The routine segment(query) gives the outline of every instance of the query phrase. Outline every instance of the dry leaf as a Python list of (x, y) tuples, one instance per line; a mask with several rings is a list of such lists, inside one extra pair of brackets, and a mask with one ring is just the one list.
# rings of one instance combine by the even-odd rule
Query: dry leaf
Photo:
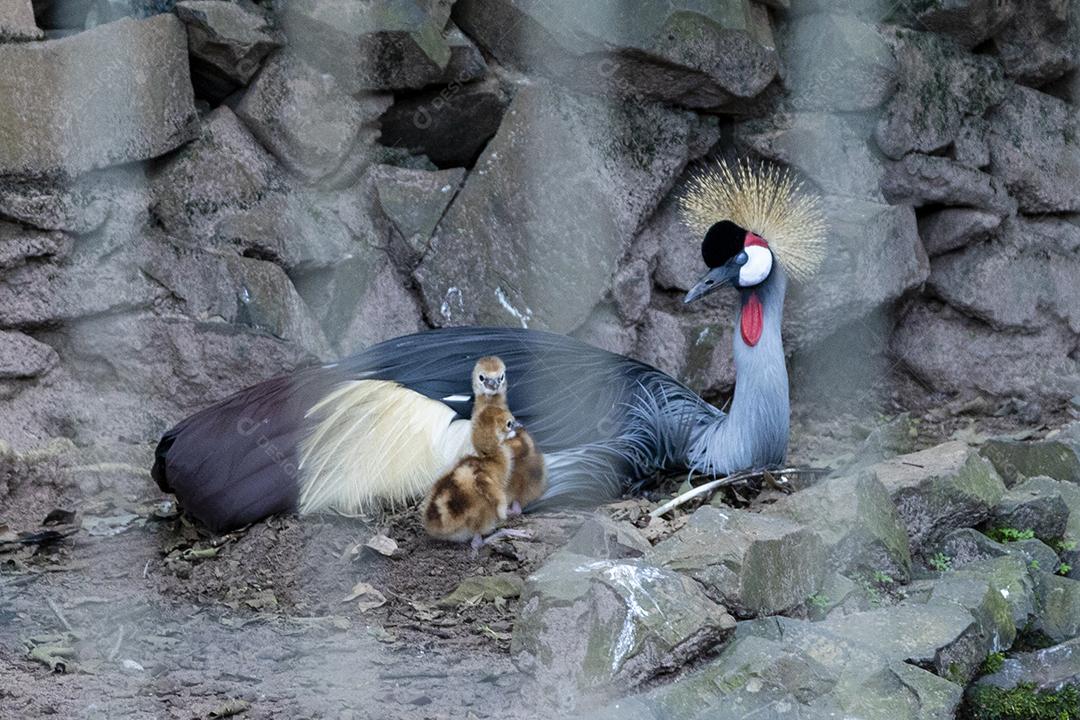
[(387, 602), (386, 597), (377, 589), (368, 583), (362, 581), (355, 584), (350, 593), (342, 602), (348, 602), (356, 600), (358, 608), (361, 613), (380, 607)]

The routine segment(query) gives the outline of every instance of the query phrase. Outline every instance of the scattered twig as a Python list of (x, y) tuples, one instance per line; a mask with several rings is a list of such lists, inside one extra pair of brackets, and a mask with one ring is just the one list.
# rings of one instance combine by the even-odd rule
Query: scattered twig
[(125, 631), (124, 626), (121, 625), (118, 631), (116, 640), (111, 649), (107, 655), (107, 659), (110, 663), (116, 658), (121, 648), (123, 642)]
[(768, 475), (811, 474), (820, 474), (822, 470), (815, 468), (786, 468), (775, 471), (767, 470), (763, 471), (744, 471), (705, 483), (677, 496), (649, 513), (650, 519), (656, 519), (693, 499), (711, 492), (719, 488), (732, 485), (749, 479), (763, 479)]
[(49, 607), (54, 614), (56, 616), (67, 631), (74, 633), (75, 630), (66, 618), (61, 610), (54, 600), (50, 597), (46, 597), (46, 601)]

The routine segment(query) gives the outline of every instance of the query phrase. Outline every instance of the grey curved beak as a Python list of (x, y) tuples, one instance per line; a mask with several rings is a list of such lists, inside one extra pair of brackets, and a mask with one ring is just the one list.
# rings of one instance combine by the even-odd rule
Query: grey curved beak
[(711, 269), (697, 284), (693, 286), (684, 298), (684, 304), (688, 304), (712, 292), (717, 289), (734, 283), (738, 276), (739, 268), (729, 263), (719, 267)]
[(487, 389), (493, 393), (497, 392), (499, 388), (499, 382), (489, 379), (484, 379), (483, 384)]

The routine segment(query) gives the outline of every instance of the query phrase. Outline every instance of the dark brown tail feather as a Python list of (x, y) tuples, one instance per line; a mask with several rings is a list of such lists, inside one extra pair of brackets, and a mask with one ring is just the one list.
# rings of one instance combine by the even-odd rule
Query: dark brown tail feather
[(299, 482), (297, 445), (308, 431), (305, 416), (308, 410), (342, 378), (333, 369), (311, 368), (291, 375), (275, 378), (241, 391), (187, 418), (166, 433), (157, 446), (152, 476), (163, 491), (174, 493), (183, 509), (212, 530), (222, 532), (242, 526), (276, 513), (295, 510), (299, 493)]

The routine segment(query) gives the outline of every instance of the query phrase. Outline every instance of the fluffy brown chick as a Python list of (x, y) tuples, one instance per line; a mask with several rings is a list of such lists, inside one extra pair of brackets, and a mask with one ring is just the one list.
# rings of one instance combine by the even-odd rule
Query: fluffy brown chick
[(472, 539), (474, 549), (483, 544), (482, 536), (495, 529), (499, 521), (506, 518), (508, 503), (506, 489), (510, 476), (512, 460), (507, 441), (515, 436), (519, 424), (505, 407), (492, 406), (483, 409), (472, 417), (472, 438), (475, 454), (465, 457), (448, 473), (436, 481), (423, 504), (421, 510), (427, 532), (435, 538), (459, 542)]
[[(509, 515), (520, 515), (524, 506), (540, 497), (546, 489), (546, 471), (543, 457), (530, 434), (522, 427), (509, 442), (513, 458), (513, 465), (507, 491), (510, 504)], [(507, 385), (505, 363), (497, 356), (487, 356), (479, 359), (475, 365), (472, 374), (472, 386), (474, 394), (474, 404), (473, 417), (484, 408), (495, 406), (507, 408)]]

